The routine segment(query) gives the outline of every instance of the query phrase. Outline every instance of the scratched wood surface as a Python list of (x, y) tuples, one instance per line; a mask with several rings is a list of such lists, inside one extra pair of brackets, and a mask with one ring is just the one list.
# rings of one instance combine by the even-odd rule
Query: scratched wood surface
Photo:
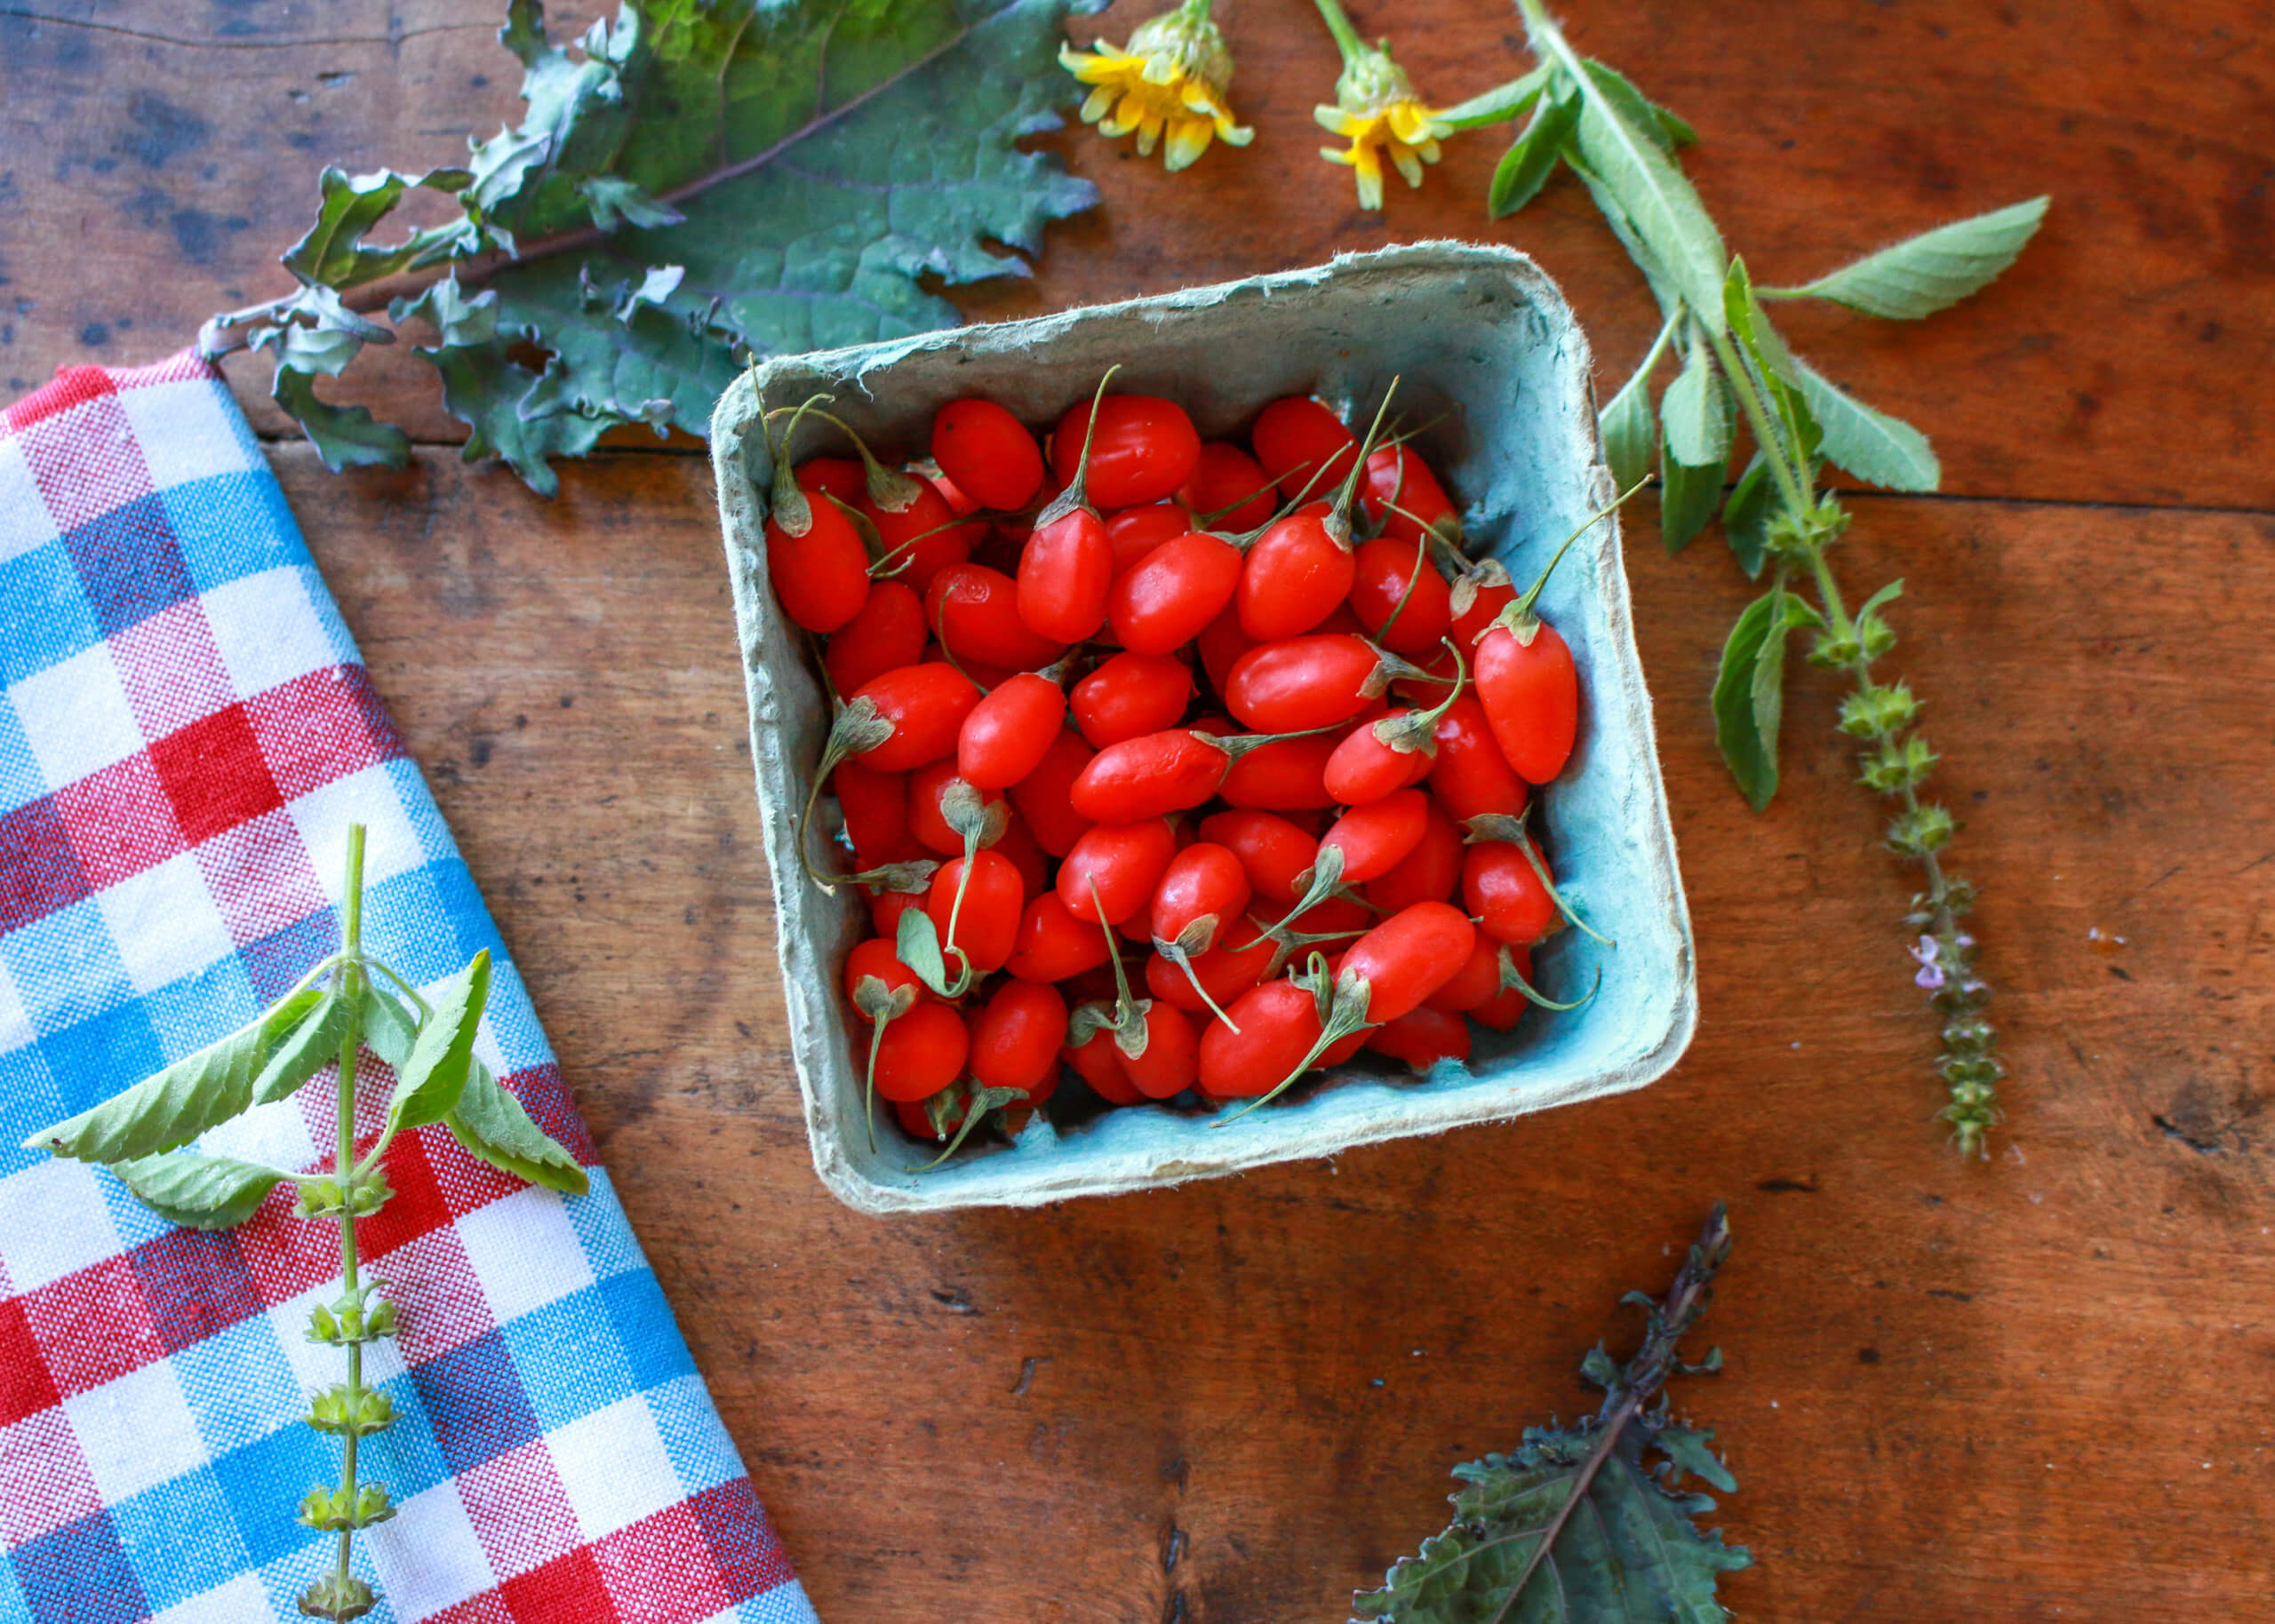
[[(1832, 697), (1805, 681), (1789, 706), (1786, 791), (1758, 818), (1728, 789), (1703, 720), (1716, 647), (1746, 589), (1710, 542), (1670, 563), (1634, 529), (1629, 561), (1700, 950), (1704, 1023), (1688, 1058), (1648, 1092), (1524, 1121), (1138, 1198), (883, 1224), (839, 1208), (811, 1178), (787, 1055), (707, 470), (684, 451), (629, 449), (571, 469), (552, 505), (456, 458), (416, 363), (388, 356), (366, 395), (427, 440), (406, 472), (334, 478), (292, 442), (273, 459), (385, 693), (483, 884), (696, 1354), (826, 1620), (1261, 1623), (1342, 1618), (1347, 1596), (1441, 1522), (1446, 1467), (1588, 1402), (1574, 1368), (1630, 1286), (1656, 1286), (1712, 1198), (1732, 1201), (1739, 1249), (1707, 1326), (1731, 1365), (1677, 1396), (1726, 1445), (1743, 1485), (1720, 1519), (1760, 1560), (1725, 1588), (1743, 1616), (1794, 1621), (2259, 1617), (2275, 1587), (2267, 1506), (2275, 1485), (2275, 1136), (2268, 1034), (2275, 1001), (2275, 824), (2268, 808), (2275, 480), (2270, 470), (2269, 5), (1677, 4), (1572, 6), (1575, 33), (1701, 127), (1694, 168), (1736, 244), (1779, 276), (1813, 272), (1868, 238), (2049, 189), (2057, 209), (2023, 267), (1981, 304), (1914, 329), (1816, 317), (1792, 325), (1829, 370), (1937, 435), (1952, 496), (1864, 498), (1840, 568), (1856, 582), (1906, 577), (1898, 665), (1927, 698), (1968, 870), (1990, 887), (1980, 926), (2015, 1073), (1994, 1161), (1960, 1164), (1933, 1128), (1932, 1042), (1893, 925), (1904, 891), (1829, 727)], [(212, 309), (280, 285), (271, 256), (300, 228), (317, 163), (431, 162), (511, 111), (511, 62), (446, 0), (214, 5), (11, 0), (0, 17), (0, 375), (20, 390), (62, 362), (156, 358)], [(1639, 288), (1580, 198), (1559, 187), (1511, 229), (1476, 212), (1495, 143), (1473, 137), (1377, 222), (1309, 154), (1332, 52), (1295, 0), (1248, 0), (1229, 20), (1257, 147), (1173, 181), (1084, 136), (1065, 146), (1106, 207), (1053, 235), (1035, 282), (968, 295), (975, 314), (1019, 313), (1317, 259), (1337, 248), (1449, 234), (1519, 242), (1563, 282), (1614, 368), (1648, 338)], [(1444, 100), (1514, 70), (1513, 20), (1491, 0), (1362, 9)], [(278, 426), (251, 366), (235, 378), (263, 428)]]

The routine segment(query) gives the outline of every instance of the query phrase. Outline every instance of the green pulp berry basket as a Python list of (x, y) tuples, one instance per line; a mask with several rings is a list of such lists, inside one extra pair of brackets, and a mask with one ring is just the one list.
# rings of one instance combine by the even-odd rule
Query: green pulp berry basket
[(714, 415), (714, 458), (747, 692), (756, 787), (773, 881), (790, 1036), (816, 1168), (828, 1190), (871, 1214), (1032, 1204), (1158, 1186), (1534, 1111), (1641, 1087), (1664, 1073), (1687, 1046), (1696, 1021), (1693, 950), (1614, 519), (1589, 528), (1552, 577), (1538, 607), (1572, 645), (1584, 689), (1580, 739), (1565, 774), (1539, 795), (1535, 824), (1563, 889), (1612, 948), (1568, 928), (1536, 951), (1537, 982), (1550, 997), (1570, 999), (1601, 977), (1595, 997), (1569, 1014), (1533, 1010), (1507, 1035), (1479, 1030), (1473, 1057), (1411, 1078), (1368, 1056), (1242, 1118), (1153, 1106), (1114, 1111), (1060, 1133), (1038, 1118), (1012, 1145), (974, 1143), (931, 1173), (882, 1108), (874, 1151), (863, 1127), (862, 1054), (837, 988), (845, 955), (867, 926), (865, 905), (850, 888), (826, 894), (801, 871), (795, 826), (830, 725), (829, 705), (804, 635), (782, 616), (769, 585), (762, 531), (771, 466), (760, 410), (827, 391), (836, 412), (880, 450), (922, 456), (934, 411), (959, 395), (985, 394), (1039, 426), (1090, 394), (1106, 365), (1120, 363), (1114, 387), (1178, 400), (1207, 435), (1239, 434), (1270, 400), (1310, 392), (1347, 415), (1371, 410), (1393, 378), (1422, 452), (1463, 511), (1469, 552), (1501, 557), (1521, 585), (1534, 577), (1559, 543), (1616, 494), (1600, 457), (1586, 342), (1556, 287), (1526, 256), (1497, 248), (1441, 242), (1340, 257), (1329, 265), (1012, 322), (964, 328), (766, 362), (728, 390)]

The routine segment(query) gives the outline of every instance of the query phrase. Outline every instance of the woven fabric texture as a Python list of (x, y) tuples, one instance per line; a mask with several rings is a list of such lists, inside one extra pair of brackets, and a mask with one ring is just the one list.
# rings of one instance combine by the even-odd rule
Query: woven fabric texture
[[(401, 1335), (367, 1350), (366, 1379), (393, 1399), (395, 1422), (363, 1444), (363, 1477), (388, 1486), (401, 1511), (356, 1540), (358, 1569), (382, 1596), (373, 1619), (475, 1624), (805, 1622), (814, 1619), (576, 1114), (519, 977), (414, 764), (407, 759), (251, 435), (215, 371), (190, 356), (134, 371), (76, 368), (0, 416), (0, 1624), (227, 1624), (287, 1618), (333, 1544), (293, 1520), (302, 1493), (337, 1480), (339, 1445), (304, 1424), (307, 1395), (344, 1376), (340, 1350), (304, 1340), (307, 1306), (337, 1293), (337, 1229), (292, 1217), (288, 1184), (239, 1229), (204, 1233), (169, 1226), (100, 1169), (14, 1148), (31, 1132), (88, 1107), (241, 1024), (335, 948), (347, 824), (367, 824), (366, 946), (425, 988), (489, 948), (496, 971), (476, 1052), (591, 1174), (591, 1193), (571, 1198), (524, 1185), (469, 1158), (441, 1126), (399, 1137), (385, 1164), (396, 1196), (361, 1229), (366, 1264), (398, 1304)], [(299, 1171), (317, 1167), (332, 1136), (331, 1090), (320, 1084), (207, 1134), (203, 1148)]]

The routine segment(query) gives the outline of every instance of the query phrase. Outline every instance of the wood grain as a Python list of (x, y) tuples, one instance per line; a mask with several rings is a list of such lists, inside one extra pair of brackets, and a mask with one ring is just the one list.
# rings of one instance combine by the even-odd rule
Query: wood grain
[(1700, 949), (1704, 1023), (1683, 1065), (1640, 1095), (1151, 1196), (883, 1224), (839, 1208), (810, 1176), (786, 1053), (724, 583), (701, 465), (666, 455), (606, 457), (571, 473), (553, 506), (430, 450), (405, 475), (333, 479), (295, 446), (275, 459), (388, 699), (482, 881), (703, 1367), (826, 1619), (1135, 1621), (1323, 1619), (1438, 1523), (1446, 1467), (1588, 1402), (1574, 1365), (1594, 1338), (1631, 1339), (1617, 1294), (1658, 1284), (1711, 1199), (1732, 1200), (1739, 1250), (1704, 1331), (1730, 1354), (1728, 1374), (1680, 1385), (1681, 1405), (1720, 1432), (1743, 1485), (1721, 1519), (1761, 1560), (1728, 1588), (1742, 1615), (1789, 1620), (2119, 1619), (2247, 1615), (2275, 1581), (2262, 1508), (2275, 1483), (2266, 1031), (2275, 997), (2265, 705), (2275, 660), (2250, 609), (2275, 572), (2275, 520), (2013, 503), (1864, 499), (1840, 567), (1857, 584), (1906, 575), (1899, 665), (1928, 698), (1949, 790), (1969, 820), (1960, 862), (1991, 885), (1981, 922), (2016, 1076), (1994, 1163), (1959, 1163), (1932, 1126), (1931, 1039), (1895, 925), (1902, 886), (1830, 728), (1832, 695), (1804, 682), (1791, 706), (1785, 795), (1759, 819), (1729, 790), (1702, 722), (1716, 644), (1745, 589), (1711, 545), (1671, 563), (1639, 545), (1631, 563)]
[[(1768, 816), (1748, 815), (1714, 760), (1704, 708), (1721, 633), (1747, 591), (1712, 539), (1666, 561), (1640, 514), (1630, 563), (1700, 950), (1704, 1020), (1690, 1056), (1652, 1089), (1577, 1110), (1139, 1198), (882, 1224), (838, 1207), (811, 1177), (790, 1068), (708, 471), (690, 455), (628, 450), (569, 469), (553, 504), (430, 445), (401, 474), (331, 477), (296, 442), (273, 451), (290, 499), (500, 922), (693, 1349), (825, 1619), (1221, 1624), (1341, 1618), (1349, 1594), (1441, 1524), (1446, 1467), (1589, 1403), (1575, 1365), (1596, 1337), (1627, 1344), (1618, 1293), (1661, 1284), (1710, 1200), (1731, 1199), (1739, 1248), (1705, 1328), (1731, 1365), (1677, 1396), (1725, 1444), (1742, 1484), (1720, 1519), (1760, 1560), (1726, 1588), (1743, 1616), (1799, 1621), (2255, 1617), (2275, 1583), (2265, 1506), (2275, 1485), (2275, 1196), (2267, 1034), (2275, 996), (2275, 828), (2266, 816), (2275, 516), (2268, 469), (2270, 11), (2255, 0), (2171, 5), (1643, 2), (1571, 9), (1573, 34), (1699, 124), (1693, 169), (1735, 243), (1769, 277), (1806, 275), (1870, 242), (2045, 189), (2057, 209), (2024, 264), (1984, 301), (1918, 328), (1795, 313), (1792, 330), (1833, 375), (1937, 435), (1956, 499), (1863, 498), (1838, 567), (1853, 585), (1906, 577), (1897, 626), (1965, 831), (1958, 862), (1989, 886), (1981, 927), (2015, 1077), (1995, 1162), (1960, 1164), (1936, 1132), (1933, 1042), (1896, 926), (1904, 890), (1813, 681), (1789, 705), (1785, 792)], [(152, 0), (9, 0), (0, 17), (0, 376), (16, 391), (61, 362), (156, 358), (215, 308), (275, 290), (323, 163), (425, 164), (514, 113), (511, 61), (449, 0), (175, 7)], [(1497, 143), (1473, 136), (1383, 220), (1356, 213), (1307, 121), (1334, 77), (1331, 48), (1297, 0), (1240, 0), (1227, 18), (1257, 146), (1173, 180), (1081, 131), (1063, 146), (1106, 206), (1053, 235), (1038, 279), (960, 295), (974, 314), (1025, 314), (1441, 234), (1518, 242), (1562, 280), (1612, 370), (1648, 338), (1641, 291), (1581, 198), (1560, 186), (1516, 222), (1489, 227), (1476, 208)], [(1359, 15), (1444, 100), (1482, 88), (1521, 60), (1513, 15), (1497, 4), (1390, 0)], [(412, 356), (374, 368), (368, 397), (432, 442), (457, 437)], [(269, 430), (259, 367), (237, 363), (240, 392)]]
[[(1794, 312), (1792, 335), (1834, 378), (1928, 431), (1944, 452), (1949, 490), (1970, 494), (2240, 507), (2275, 506), (2268, 390), (2247, 384), (2275, 356), (2274, 82), (2267, 0), (2194, 0), (2150, 13), (2125, 0), (2006, 4), (1745, 0), (1709, 7), (1651, 1), (1573, 8), (1573, 36), (1689, 116), (1704, 137), (1688, 162), (1731, 240), (1764, 280), (1800, 280), (1896, 236), (2044, 191), (2056, 198), (2048, 227), (2021, 265), (1988, 297), (1924, 325), (1877, 323), (1834, 310)], [(154, 357), (188, 341), (205, 314), (290, 287), (274, 259), (305, 227), (320, 163), (413, 169), (459, 159), (464, 136), (516, 115), (517, 64), (452, 0), (357, 0), (219, 8), (197, 20), (158, 0), (12, 0), (0, 23), (8, 183), (0, 187), (0, 377), (26, 388), (60, 362)], [(1101, 212), (1054, 231), (1037, 281), (972, 288), (959, 301), (978, 315), (1054, 308), (1319, 260), (1338, 250), (1445, 235), (1512, 242), (1535, 254), (1569, 291), (1615, 387), (1653, 330), (1639, 283), (1581, 193), (1564, 180), (1514, 221), (1489, 223), (1480, 203), (1502, 141), (1491, 131), (1460, 138), (1419, 194), (1396, 187), (1385, 216), (1357, 211), (1345, 175), (1320, 163), (1310, 107), (1330, 97), (1337, 65), (1329, 38), (1300, 0), (1236, 0), (1225, 21), (1240, 67), (1236, 105), (1259, 134), (1247, 153), (1215, 152), (1179, 178), (1081, 131), (1057, 143), (1106, 194)], [(1494, 0), (1390, 0), (1361, 9), (1362, 28), (1391, 34), (1420, 85), (1449, 102), (1528, 66), (1513, 12)], [(462, 437), (409, 345), (367, 357), (353, 392), (425, 440)], [(289, 427), (267, 401), (267, 362), (245, 357), (231, 375), (264, 433)], [(1125, 0), (1078, 30), (1122, 37), (1153, 3)], [(555, 13), (557, 36), (578, 29), (596, 7), (586, 0)]]

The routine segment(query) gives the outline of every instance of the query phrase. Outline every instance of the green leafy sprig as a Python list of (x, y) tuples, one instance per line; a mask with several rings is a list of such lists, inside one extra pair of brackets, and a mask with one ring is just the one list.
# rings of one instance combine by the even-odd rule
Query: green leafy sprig
[[(417, 350), (438, 372), (446, 409), (471, 427), (465, 457), (499, 456), (544, 494), (558, 487), (551, 458), (585, 454), (607, 429), (635, 423), (700, 434), (740, 358), (891, 337), (954, 323), (957, 312), (919, 278), (958, 283), (1026, 271), (1026, 261), (986, 244), (1037, 251), (1045, 223), (1092, 206), (1097, 193), (1050, 155), (1019, 151), (1018, 139), (1053, 127), (1074, 88), (1056, 62), (1060, 24), (1075, 0), (883, 0), (852, 9), (829, 0), (627, 0), (570, 48), (547, 40), (541, 0), (510, 0), (499, 37), (523, 64), (524, 122), (471, 146), (467, 164), (419, 173), (323, 171), (317, 220), (282, 259), (299, 286), (290, 295), (213, 317), (199, 338), (210, 358), (248, 346), (275, 353), (274, 396), (332, 467), (403, 462), (409, 441), (367, 410), (322, 400), (315, 378), (339, 376), (366, 345), (395, 342), (395, 323), (423, 319), (439, 339)], [(369, 239), (409, 196), (423, 190), (451, 200), (452, 218), (382, 246)]]
[(1388, 1571), (1382, 1588), (1354, 1598), (1357, 1619), (1401, 1624), (1560, 1624), (1571, 1620), (1664, 1619), (1703, 1624), (1729, 1616), (1715, 1596), (1720, 1574), (1750, 1565), (1751, 1554), (1696, 1524), (1716, 1502), (1679, 1485), (1686, 1472), (1728, 1493), (1736, 1481), (1710, 1447), (1713, 1434), (1674, 1422), (1662, 1389), (1670, 1374), (1712, 1372), (1721, 1366), (1719, 1349), (1696, 1366), (1680, 1361), (1677, 1346), (1703, 1312), (1731, 1243), (1725, 1208), (1718, 1203), (1663, 1301), (1638, 1290), (1622, 1300), (1645, 1308), (1648, 1322), (1641, 1347), (1624, 1365), (1615, 1364), (1600, 1342), (1583, 1360), (1582, 1373), (1606, 1392), (1598, 1414), (1574, 1424), (1527, 1428), (1517, 1450), (1456, 1467), (1453, 1475), (1468, 1485), (1453, 1496), (1454, 1522)]
[[(82, 1114), (34, 1134), (25, 1147), (106, 1166), (150, 1209), (178, 1225), (214, 1230), (245, 1222), (279, 1182), (297, 1187), (296, 1216), (337, 1223), (341, 1259), (340, 1294), (310, 1308), (307, 1340), (345, 1350), (346, 1379), (311, 1398), (308, 1424), (342, 1439), (342, 1474), (337, 1486), (312, 1488), (299, 1505), (298, 1521), (338, 1538), (334, 1564), (299, 1598), (302, 1615), (340, 1621), (363, 1617), (376, 1604), (371, 1587), (351, 1571), (354, 1532), (390, 1518), (395, 1509), (385, 1487), (359, 1478), (359, 1440), (392, 1424), (389, 1397), (363, 1382), (363, 1347), (396, 1332), (395, 1306), (360, 1270), (355, 1222), (379, 1211), (391, 1197), (381, 1158), (400, 1131), (441, 1122), (470, 1154), (515, 1176), (567, 1193), (584, 1193), (589, 1182), (572, 1155), (547, 1134), (472, 1051), (491, 979), (486, 949), (427, 999), (362, 946), (364, 826), (349, 828), (340, 947), (254, 1022)], [(252, 1108), (286, 1099), (336, 1063), (337, 1147), (330, 1173), (300, 1174), (188, 1149), (196, 1137)], [(374, 1142), (358, 1156), (355, 1126), (358, 1055), (368, 1047), (396, 1073), (383, 1126)]]
[[(1497, 219), (1524, 206), (1561, 167), (1577, 175), (1646, 279), (1664, 319), (1643, 362), (1600, 412), (1606, 459), (1620, 485), (1647, 475), (1656, 456), (1664, 544), (1679, 553), (1720, 513), (1727, 540), (1748, 577), (1769, 576), (1768, 590), (1744, 609), (1727, 640), (1712, 702), (1724, 761), (1757, 811), (1776, 794), (1789, 640), (1808, 632), (1808, 662), (1848, 679), (1839, 727), (1860, 744), (1860, 783), (1896, 803), (1884, 837), (1890, 851), (1919, 865), (1925, 883), (1905, 918), (1916, 981), (1944, 1020), (1938, 1071), (1949, 1093), (1942, 1111), (1963, 1154), (1985, 1155), (2003, 1069), (1965, 919), (1976, 903), (1975, 888), (1945, 868), (1944, 854), (1959, 824), (1946, 808), (1921, 795), (1938, 758), (1916, 727), (1921, 705), (1904, 681), (1882, 681), (1875, 667), (1897, 641), (1884, 611), (1902, 593), (1901, 580), (1881, 585), (1852, 611), (1828, 561), (1851, 516), (1818, 482), (1828, 463), (1871, 483), (1908, 492), (1936, 490), (1941, 466), (1918, 429), (1851, 396), (1792, 353), (1768, 319), (1767, 302), (1814, 298), (1885, 319), (1919, 320), (1979, 291), (2008, 267), (2039, 227), (2048, 203), (2043, 196), (1919, 235), (1798, 287), (1756, 288), (1681, 168), (1680, 149), (1697, 139), (1691, 127), (1608, 65), (1577, 54), (1537, 0), (1519, 0), (1538, 65), (1529, 73), (1449, 113), (1468, 123), (1526, 118), (1494, 178), (1487, 204)], [(1751, 458), (1727, 487), (1741, 421), (1754, 441)], [(1654, 404), (1653, 384), (1671, 360), (1676, 370)]]

